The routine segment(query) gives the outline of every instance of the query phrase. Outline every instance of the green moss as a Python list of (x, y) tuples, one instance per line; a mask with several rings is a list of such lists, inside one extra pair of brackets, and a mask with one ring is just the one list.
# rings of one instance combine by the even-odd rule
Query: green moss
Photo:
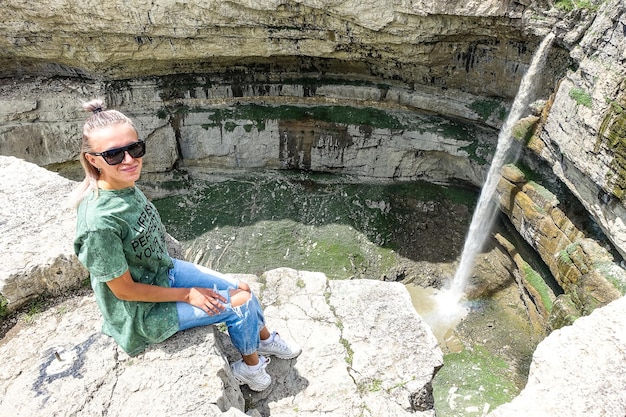
[(238, 125), (231, 121), (228, 121), (224, 123), (223, 127), (226, 132), (233, 132), (237, 126)]
[(548, 312), (551, 312), (553, 307), (552, 292), (550, 288), (546, 283), (542, 276), (529, 265), (528, 263), (524, 262), (523, 269), (524, 278), (528, 284), (534, 288), (539, 294), (543, 305)]
[(403, 128), (402, 124), (394, 117), (388, 113), (378, 109), (366, 107), (362, 108), (346, 106), (317, 106), (313, 107), (293, 106), (266, 106), (254, 104), (247, 104), (231, 108), (213, 110), (207, 127), (216, 126), (226, 121), (235, 120), (253, 121), (259, 130), (263, 130), (265, 122), (269, 120), (302, 120), (311, 119), (347, 125), (366, 125), (379, 128), (394, 129), (399, 129)]
[(346, 355), (345, 359), (346, 363), (350, 366), (352, 366), (353, 362), (354, 352), (348, 340), (342, 337), (340, 339), (340, 343), (343, 345), (346, 350)]
[(626, 96), (622, 95), (619, 99), (611, 102), (607, 112), (600, 127), (596, 144), (596, 151), (598, 151), (603, 142), (614, 155), (609, 167), (610, 170), (606, 173), (607, 183), (605, 187), (611, 190), (612, 194), (623, 201), (626, 197), (626, 110)]
[(569, 257), (572, 261), (575, 266), (579, 269), (581, 274), (586, 274), (589, 272), (589, 268), (586, 262), (585, 253), (578, 241), (567, 246), (566, 250), (568, 251)]
[(545, 188), (545, 187), (533, 180), (527, 182), (533, 187), (533, 188), (541, 197), (547, 201), (552, 201), (556, 199), (556, 196), (549, 190)]
[(570, 11), (574, 9), (575, 7), (574, 2), (571, 0), (557, 0), (555, 3), (555, 7), (558, 9), (566, 11)]
[(43, 296), (30, 302), (22, 316), (22, 320), (27, 324), (32, 324), (39, 315), (44, 311), (45, 305), (45, 301)]
[[(213, 183), (195, 182), (190, 192), (154, 201), (169, 232), (182, 242), (192, 242), (199, 237), (206, 248), (206, 261), (225, 272), (259, 273), (280, 266), (324, 272), (330, 279), (343, 279), (363, 277), (378, 278), (392, 273), (400, 258), (398, 249), (418, 247), (420, 243), (419, 223), (423, 220), (422, 200), (445, 212), (445, 208), (460, 205), (467, 205), (467, 217), (457, 219), (460, 225), (469, 221), (476, 201), (476, 193), (472, 190), (440, 186), (426, 183), (408, 182), (380, 184), (345, 183), (314, 174), (287, 173), (265, 178), (245, 176), (232, 180)], [(454, 247), (447, 247), (439, 254), (455, 251)]]
[(584, 9), (592, 11), (597, 11), (603, 1), (579, 0), (557, 0), (553, 6), (558, 9), (568, 12), (577, 9)]
[(558, 264), (566, 266), (574, 266), (574, 264), (567, 250), (568, 249), (564, 249), (560, 251), (559, 251), (557, 256), (557, 260)]
[(527, 181), (532, 181), (538, 185), (546, 182), (544, 177), (538, 172), (531, 168), (527, 165), (520, 161), (515, 162), (515, 167), (519, 169), (524, 175)]
[(526, 144), (530, 141), (535, 130), (535, 128), (539, 119), (535, 117), (536, 118), (527, 118), (519, 120), (513, 127), (512, 134), (514, 138)]
[(580, 312), (576, 304), (572, 299), (571, 295), (567, 294), (562, 294), (558, 296), (552, 312), (549, 318), (549, 324), (552, 330), (555, 330), (572, 324), (576, 320), (581, 317)]
[[(500, 102), (495, 100), (484, 99), (482, 100), (477, 100), (471, 103), (468, 107), (472, 110), (476, 112), (483, 120), (487, 120), (496, 110), (500, 110), (500, 115), (501, 117), (503, 108)], [(507, 111), (504, 109), (505, 113)]]
[(473, 141), (468, 145), (459, 149), (469, 153), (469, 158), (477, 162), (481, 165), (485, 165), (489, 162), (480, 155), (484, 154), (489, 154), (489, 151), (479, 152), (486, 148), (486, 145), (481, 146), (477, 141)]
[(573, 99), (578, 105), (582, 105), (589, 108), (592, 108), (592, 98), (590, 94), (582, 89), (578, 88), (574, 88), (569, 91), (569, 97)]
[(499, 113), (498, 118), (499, 116), (499, 120), (503, 121), (507, 118), (509, 113), (507, 109), (503, 107), (501, 107)]
[(166, 119), (168, 117), (169, 113), (166, 107), (162, 107), (158, 110), (157, 111), (157, 117), (162, 120)]
[[(434, 378), (433, 385), (433, 391), (437, 413), (443, 415), (452, 415), (473, 406), (482, 411), (485, 404), (489, 404), (492, 409), (512, 400), (520, 391), (511, 380), (512, 369), (507, 365), (505, 361), (490, 352), (484, 347), (476, 345), (459, 353), (451, 353), (444, 356), (444, 365)], [(455, 409), (451, 408), (451, 404), (455, 404)]]
[(8, 314), (8, 301), (5, 297), (0, 294), (0, 320), (4, 319)]
[(382, 390), (383, 388), (383, 381), (379, 379), (374, 379), (369, 382), (365, 388), (366, 392), (378, 392)]
[(594, 265), (595, 269), (620, 292), (621, 296), (626, 295), (626, 282), (623, 277), (622, 270), (612, 262), (601, 262)]
[(616, 114), (620, 114), (624, 112), (626, 110), (623, 105), (618, 102), (614, 100), (607, 100), (608, 103), (611, 107), (611, 111)]

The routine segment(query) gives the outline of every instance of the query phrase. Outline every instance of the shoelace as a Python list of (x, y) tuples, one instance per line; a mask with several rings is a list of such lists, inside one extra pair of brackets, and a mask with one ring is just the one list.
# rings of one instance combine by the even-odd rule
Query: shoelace
[(270, 357), (263, 356), (259, 356), (259, 359), (261, 363), (262, 361), (261, 368), (265, 368), (270, 363), (271, 359)]
[(273, 335), (272, 342), (271, 342), (266, 345), (267, 347), (276, 346), (280, 348), (282, 350), (287, 350), (290, 348), (289, 347), (285, 341), (281, 338), (278, 332), (275, 332)]

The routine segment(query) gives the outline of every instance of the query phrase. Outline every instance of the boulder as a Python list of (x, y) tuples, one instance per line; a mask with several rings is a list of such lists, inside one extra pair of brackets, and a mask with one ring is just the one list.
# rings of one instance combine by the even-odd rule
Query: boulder
[(526, 387), (514, 400), (495, 409), (488, 417), (579, 417), (594, 416), (621, 417), (626, 415), (626, 373), (623, 368), (626, 361), (626, 333), (624, 329), (626, 313), (626, 298), (622, 297), (602, 308), (597, 309), (588, 316), (579, 318), (574, 324), (554, 331), (540, 343), (534, 353)]
[(76, 185), (76, 183), (44, 169), (16, 158), (0, 156), (0, 193), (3, 197), (0, 207), (0, 245), (2, 252), (0, 266), (0, 305), (10, 312), (22, 306), (29, 301), (43, 294), (59, 295), (71, 288), (77, 287), (88, 275), (74, 254), (73, 241), (75, 230), (75, 209), (69, 205), (69, 195)]

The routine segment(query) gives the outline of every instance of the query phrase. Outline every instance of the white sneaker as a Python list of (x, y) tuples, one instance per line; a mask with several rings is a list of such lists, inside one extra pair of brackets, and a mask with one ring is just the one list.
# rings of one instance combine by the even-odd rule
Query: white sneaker
[(247, 384), (252, 391), (262, 391), (269, 387), (271, 383), (271, 376), (266, 372), (265, 367), (270, 363), (270, 359), (259, 355), (259, 361), (261, 362), (261, 366), (256, 371), (251, 371), (247, 365), (241, 359), (231, 365), (231, 369), (235, 378), (240, 385)]
[(288, 342), (281, 338), (277, 332), (273, 332), (268, 340), (270, 342), (261, 341), (258, 350), (258, 355), (272, 355), (282, 359), (291, 359), (297, 357), (302, 351), (299, 346), (292, 342)]

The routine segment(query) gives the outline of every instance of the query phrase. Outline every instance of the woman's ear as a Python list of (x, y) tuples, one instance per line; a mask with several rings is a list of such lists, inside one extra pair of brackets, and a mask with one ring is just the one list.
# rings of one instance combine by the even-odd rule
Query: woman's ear
[(85, 157), (88, 163), (98, 170), (100, 169), (97, 164), (96, 161), (96, 157), (93, 155), (85, 153)]

